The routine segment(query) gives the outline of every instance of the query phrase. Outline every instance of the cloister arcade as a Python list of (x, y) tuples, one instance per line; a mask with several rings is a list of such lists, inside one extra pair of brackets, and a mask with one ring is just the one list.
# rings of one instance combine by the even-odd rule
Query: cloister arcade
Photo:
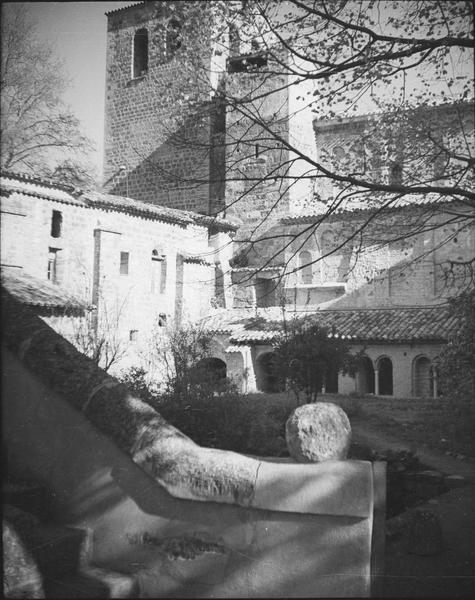
[[(439, 349), (434, 347), (430, 352), (421, 352), (416, 348), (405, 346), (391, 348), (387, 345), (381, 348), (374, 346), (367, 348), (362, 355), (355, 373), (352, 377), (335, 371), (328, 372), (322, 393), (353, 393), (391, 397), (438, 398), (437, 354)], [(273, 347), (268, 345), (233, 347), (232, 353), (220, 352), (220, 359), (216, 356), (207, 360), (216, 380), (228, 378), (241, 383), (242, 393), (256, 392), (275, 393), (283, 390), (283, 385), (279, 380), (274, 361)]]

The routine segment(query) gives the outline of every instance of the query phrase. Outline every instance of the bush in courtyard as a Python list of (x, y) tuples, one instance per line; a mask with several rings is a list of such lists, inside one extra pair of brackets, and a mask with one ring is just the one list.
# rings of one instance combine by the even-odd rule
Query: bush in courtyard
[(278, 456), (285, 452), (286, 448), (284, 435), (285, 423), (291, 409), (285, 406), (269, 407), (263, 403), (257, 404), (237, 392), (236, 387), (230, 383), (218, 394), (210, 388), (206, 394), (202, 385), (196, 395), (189, 393), (185, 401), (170, 390), (160, 394), (151, 390), (147, 382), (146, 372), (142, 369), (131, 369), (121, 377), (121, 381), (127, 385), (131, 391), (147, 402), (172, 424), (200, 445), (251, 454), (267, 456)]
[(454, 313), (460, 320), (461, 324), (456, 333), (449, 341), (446, 347), (442, 352), (440, 358), (440, 385), (443, 395), (453, 400), (473, 403), (475, 399), (475, 289), (464, 293), (451, 301)]
[(348, 344), (340, 338), (332, 336), (327, 328), (311, 323), (304, 319), (296, 319), (285, 325), (284, 334), (275, 347), (275, 366), (279, 377), (295, 395), (298, 401), (301, 393), (305, 396), (307, 402), (315, 402), (318, 394), (332, 373), (335, 377), (338, 372), (351, 372), (354, 368), (354, 358), (350, 353)]

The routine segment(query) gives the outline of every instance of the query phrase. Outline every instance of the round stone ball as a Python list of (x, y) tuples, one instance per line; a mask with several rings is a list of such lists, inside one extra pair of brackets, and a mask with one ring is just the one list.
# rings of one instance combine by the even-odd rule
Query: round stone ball
[(291, 457), (298, 462), (321, 462), (329, 460), (345, 460), (351, 441), (351, 425), (345, 412), (338, 406), (332, 403), (318, 402), (297, 407), (291, 414), (286, 423), (286, 442)]

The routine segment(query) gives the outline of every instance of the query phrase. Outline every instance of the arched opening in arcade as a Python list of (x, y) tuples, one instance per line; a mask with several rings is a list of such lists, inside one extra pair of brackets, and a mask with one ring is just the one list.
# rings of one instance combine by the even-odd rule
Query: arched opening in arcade
[(214, 387), (218, 387), (227, 379), (227, 364), (222, 360), (215, 357), (209, 357), (198, 362), (195, 368), (196, 374), (202, 381), (210, 383)]
[(358, 364), (358, 368), (356, 374), (356, 389), (358, 393), (363, 394), (374, 394), (375, 390), (375, 376), (373, 364), (368, 356), (362, 356)]
[(432, 375), (431, 362), (427, 356), (420, 356), (415, 358), (413, 365), (413, 392), (415, 397), (433, 397), (433, 380)]
[(393, 368), (392, 361), (387, 357), (383, 357), (378, 360), (378, 395), (393, 395)]
[(275, 360), (275, 354), (272, 352), (266, 352), (258, 357), (257, 362), (256, 379), (257, 389), (260, 391), (270, 393), (274, 393), (282, 391), (283, 387), (279, 380)]

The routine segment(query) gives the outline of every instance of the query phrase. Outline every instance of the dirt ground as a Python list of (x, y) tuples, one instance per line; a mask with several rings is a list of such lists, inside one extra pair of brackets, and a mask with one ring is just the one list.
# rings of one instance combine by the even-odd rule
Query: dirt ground
[[(335, 394), (321, 394), (316, 401), (334, 402), (342, 406), (347, 413), (351, 421), (363, 421), (374, 430), (397, 438), (405, 442), (415, 451), (422, 449), (438, 451), (448, 456), (475, 459), (475, 407), (471, 410), (462, 410), (454, 405), (453, 410), (444, 408), (444, 403), (450, 406), (450, 399), (424, 403), (423, 407), (417, 399), (410, 400), (369, 396), (361, 397), (354, 397)], [(292, 395), (285, 393), (276, 394), (255, 394), (248, 396), (254, 402), (289, 406), (289, 409), (298, 404)], [(300, 398), (300, 403), (304, 403), (304, 399)]]
[[(385, 574), (376, 591), (376, 597), (393, 598), (475, 598), (475, 428), (472, 420), (455, 411), (447, 416), (447, 411), (425, 410), (402, 403), (398, 406), (397, 400), (389, 400), (387, 405), (371, 398), (358, 399), (329, 395), (318, 397), (319, 401), (335, 402), (342, 405), (350, 418), (354, 441), (368, 446), (377, 451), (405, 449), (413, 451), (424, 465), (445, 475), (456, 475), (462, 477), (462, 486), (432, 498), (423, 504), (413, 508), (397, 517), (408, 523), (395, 535), (386, 535)], [(442, 545), (434, 554), (424, 556), (413, 553), (411, 545), (411, 533), (410, 516), (414, 510), (428, 511), (440, 521)], [(284, 394), (257, 395), (255, 400), (279, 404), (293, 402)]]

